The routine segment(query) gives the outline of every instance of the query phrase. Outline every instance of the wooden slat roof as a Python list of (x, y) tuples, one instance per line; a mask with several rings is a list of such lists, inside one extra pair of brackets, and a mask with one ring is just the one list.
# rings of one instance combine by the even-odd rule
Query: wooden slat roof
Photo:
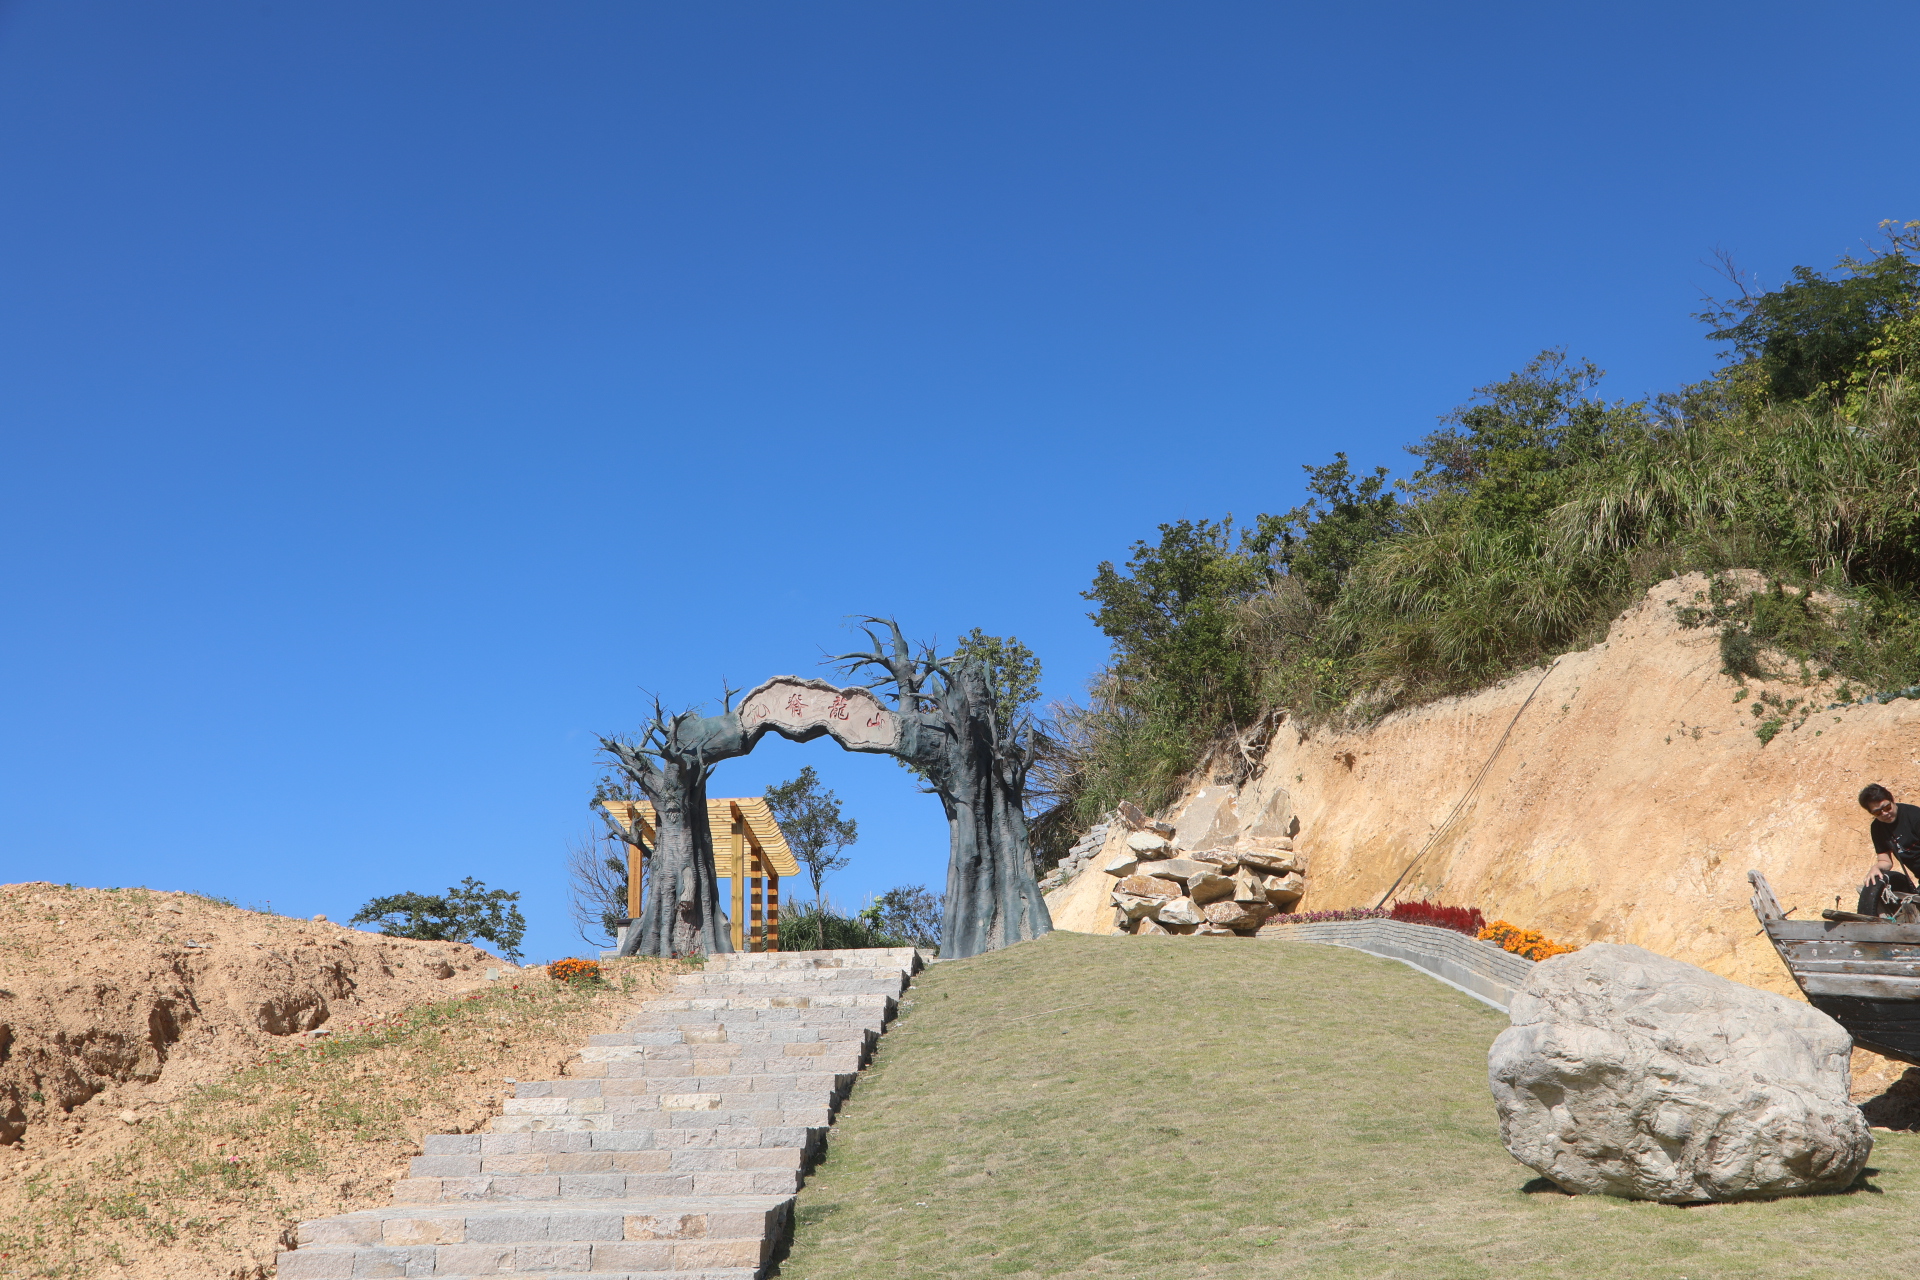
[[(781, 876), (798, 875), (799, 866), (764, 797), (708, 798), (708, 818), (714, 838), (716, 859), (724, 876), (727, 842), (736, 814), (744, 820), (749, 846), (759, 851), (766, 862)], [(636, 818), (643, 826), (643, 838), (650, 838), (657, 821), (650, 802), (605, 799), (596, 802), (596, 806), (607, 812), (625, 831), (632, 832)]]

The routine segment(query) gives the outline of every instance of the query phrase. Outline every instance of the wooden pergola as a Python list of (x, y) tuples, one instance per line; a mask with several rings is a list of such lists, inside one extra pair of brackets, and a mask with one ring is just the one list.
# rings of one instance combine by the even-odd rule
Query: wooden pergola
[[(714, 836), (716, 873), (730, 882), (730, 932), (735, 951), (778, 951), (779, 877), (798, 874), (799, 866), (764, 797), (708, 799), (708, 819)], [(655, 844), (655, 815), (650, 802), (603, 799), (595, 803), (628, 836), (637, 836), (645, 850), (628, 841), (628, 917), (638, 918), (641, 908), (646, 854)]]

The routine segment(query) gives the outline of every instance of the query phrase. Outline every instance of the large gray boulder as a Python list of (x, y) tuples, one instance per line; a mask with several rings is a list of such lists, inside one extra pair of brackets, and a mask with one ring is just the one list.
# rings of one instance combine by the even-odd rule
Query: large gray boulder
[(1678, 1203), (1732, 1200), (1846, 1188), (1857, 1178), (1873, 1147), (1869, 1126), (1849, 1098), (1850, 1037), (1838, 1024), (1809, 1005), (1742, 985), (1632, 945), (1595, 944), (1539, 963), (1511, 1004), (1512, 1025), (1497, 1038), (1489, 1053), (1489, 1073), (1505, 1146), (1516, 1158), (1567, 1191)]

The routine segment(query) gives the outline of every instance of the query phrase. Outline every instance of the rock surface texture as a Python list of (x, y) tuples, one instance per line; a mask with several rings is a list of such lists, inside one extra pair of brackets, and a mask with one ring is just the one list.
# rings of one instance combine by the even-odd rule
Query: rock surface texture
[(795, 1192), (824, 1145), (827, 1129), (920, 961), (911, 949), (715, 955), (701, 973), (682, 977), (676, 997), (649, 1001), (625, 1032), (595, 1037), (564, 1079), (522, 1083), (486, 1133), (429, 1136), (409, 1178), (397, 1183), (393, 1206), (300, 1224), (298, 1249), (278, 1255), (281, 1280), (346, 1280), (351, 1277), (466, 1277), (587, 1273), (604, 1280), (753, 1280), (763, 1274), (788, 1232)]
[(1537, 964), (1511, 1006), (1513, 1024), (1491, 1046), (1488, 1069), (1505, 1145), (1514, 1156), (1567, 1191), (1676, 1203), (1732, 1200), (1844, 1189), (1857, 1178), (1873, 1147), (1868, 1124), (1848, 1099), (1850, 1038), (1834, 1021), (1804, 1003), (1735, 983), (1685, 963), (1630, 945), (1597, 944)]

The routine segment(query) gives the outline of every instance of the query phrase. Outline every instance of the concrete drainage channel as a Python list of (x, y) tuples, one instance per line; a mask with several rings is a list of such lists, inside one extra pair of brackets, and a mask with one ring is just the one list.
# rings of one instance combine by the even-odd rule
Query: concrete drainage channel
[(300, 1224), (298, 1249), (277, 1256), (281, 1280), (358, 1280), (379, 1277), (562, 1277), (584, 1273), (610, 1280), (758, 1280), (788, 1243), (795, 1192), (823, 1150), (828, 1129), (923, 959), (912, 949), (722, 955), (679, 980), (676, 996), (648, 1001), (623, 1032), (594, 1038), (564, 1079), (522, 1083), (486, 1133), (427, 1137), (392, 1206)]
[(1349, 947), (1405, 963), (1506, 1013), (1514, 993), (1523, 986), (1535, 962), (1457, 932), (1426, 926), (1381, 919), (1293, 924), (1265, 930), (1260, 937)]

